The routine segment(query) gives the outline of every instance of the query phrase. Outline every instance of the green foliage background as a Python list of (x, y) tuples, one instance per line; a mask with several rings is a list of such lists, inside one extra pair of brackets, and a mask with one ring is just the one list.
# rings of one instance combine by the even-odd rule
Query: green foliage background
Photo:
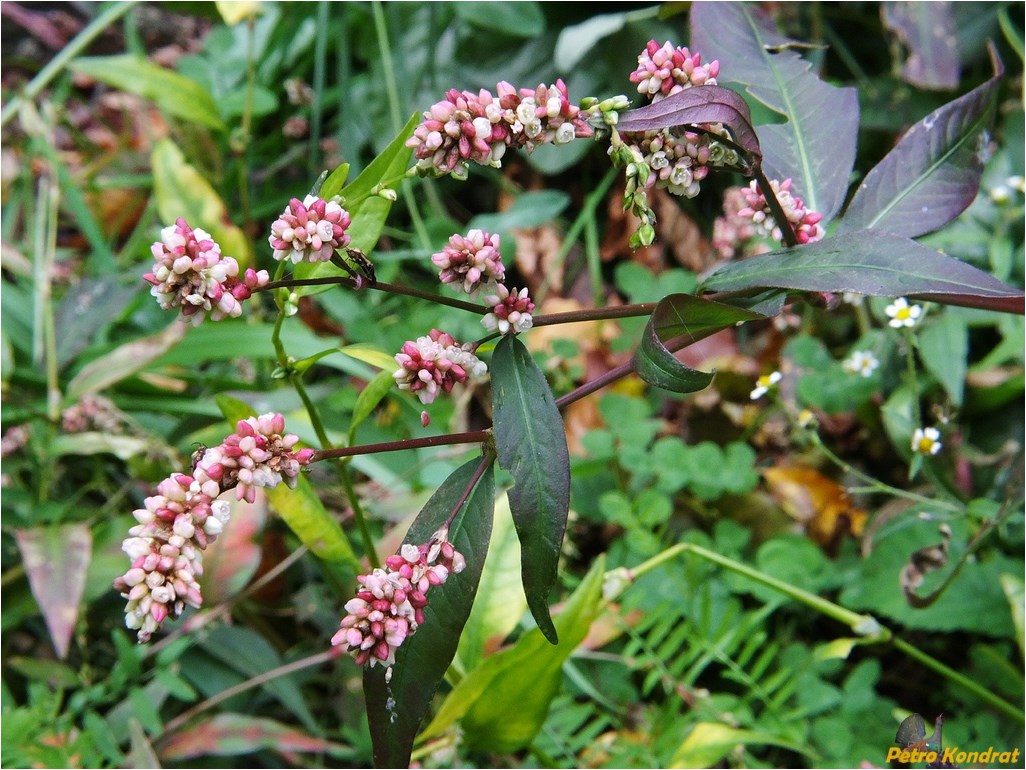
[[(21, 28), (4, 15), (2, 387), (3, 457), (2, 762), (9, 766), (368, 766), (373, 760), (359, 669), (326, 651), (363, 555), (336, 468), (314, 467), (299, 503), (281, 499), (236, 519), (240, 539), (208, 560), (205, 610), (189, 614), (150, 648), (135, 646), (110, 581), (126, 567), (120, 545), (142, 500), (171, 469), (185, 468), (197, 444), (216, 444), (239, 409), (281, 411), (306, 444), (319, 443), (300, 399), (275, 370), (270, 302), (236, 322), (185, 327), (159, 311), (141, 280), (158, 229), (184, 214), (245, 266), (270, 267), (266, 228), (291, 196), (303, 198), (322, 171), (347, 163), (355, 180), (409, 123), (448, 90), (566, 81), (573, 99), (633, 92), (627, 76), (648, 39), (687, 44), (689, 4), (459, 3), (262, 3), (253, 20), (228, 23), (213, 3), (96, 4), (76, 24), (98, 34), (81, 50), (6, 44)], [(523, 597), (510, 518), (500, 493), (489, 555), (467, 632), (413, 754), (426, 767), (880, 766), (904, 715), (945, 716), (944, 743), (970, 749), (1023, 747), (1023, 318), (980, 310), (931, 305), (915, 351), (918, 399), (904, 379), (906, 340), (887, 328), (883, 299), (855, 307), (803, 308), (784, 332), (765, 322), (739, 329), (709, 389), (687, 399), (632, 380), (592, 397), (571, 457), (571, 519), (552, 596), (559, 648), (544, 642)], [(546, 279), (542, 296), (640, 302), (695, 290), (701, 276), (663, 251), (648, 264), (614, 243), (622, 221), (603, 149), (581, 140), (473, 171), (468, 181), (407, 180), (395, 205), (369, 197), (362, 212), (379, 279), (439, 292), (429, 257), (450, 234), (476, 227), (502, 232), (506, 261), (529, 278), (514, 239), (543, 226), (557, 234), (563, 281)], [(1023, 280), (1023, 8), (1010, 3), (954, 4), (959, 80), (949, 88), (922, 88), (901, 75), (908, 51), (882, 20), (880, 4), (784, 3), (771, 8), (783, 33), (815, 44), (803, 54), (826, 82), (857, 87), (861, 116), (853, 184), (875, 166), (907, 126), (993, 76), (984, 41), (994, 40), (1006, 70), (980, 194), (962, 217), (919, 240), (1020, 287)], [(440, 305), (378, 292), (322, 291), (281, 333), (334, 444), (373, 443), (489, 425), (486, 393), (435, 403), (429, 430), (420, 428), (420, 403), (380, 385), (389, 358), (406, 340), (440, 327), (462, 340), (480, 336), (479, 320)], [(474, 454), (452, 448), (358, 456), (349, 463), (379, 553), (390, 552), (438, 485)], [(766, 481), (765, 468), (798, 464), (817, 468), (870, 515), (864, 529), (820, 540)], [(597, 341), (569, 333), (529, 347), (557, 397), (568, 392), (597, 364), (630, 354), (645, 332), (645, 319), (624, 319)], [(807, 605), (688, 550), (660, 563), (622, 591), (602, 597), (602, 584), (681, 543), (702, 548), (879, 621), (900, 636), (906, 648), (859, 635)], [(942, 523), (952, 530), (947, 564), (925, 578), (920, 594), (944, 587), (931, 607), (911, 608), (900, 591), (898, 575), (914, 551), (937, 544)], [(907, 440), (918, 400), (948, 422), (944, 454), (912, 475)], [(741, 178), (712, 178), (702, 197), (678, 203), (678, 213), (708, 239), (726, 187)], [(97, 395), (112, 423), (74, 432), (62, 426), (62, 412)], [(786, 363), (789, 384), (775, 404), (748, 399), (756, 375)], [(1009, 704), (1003, 709), (909, 654), (911, 646)], [(841, 363), (854, 350), (872, 350), (882, 367), (869, 379), (853, 378)], [(308, 526), (334, 533), (323, 552), (308, 553), (296, 533)], [(801, 408), (818, 415), (823, 436), (796, 427)], [(27, 579), (48, 564), (48, 594)], [(310, 88), (307, 98), (289, 100), (292, 79)], [(919, 499), (885, 494), (864, 475)], [(171, 45), (172, 67), (157, 64), (155, 53)], [(52, 619), (68, 606), (72, 614), (55, 635)]]

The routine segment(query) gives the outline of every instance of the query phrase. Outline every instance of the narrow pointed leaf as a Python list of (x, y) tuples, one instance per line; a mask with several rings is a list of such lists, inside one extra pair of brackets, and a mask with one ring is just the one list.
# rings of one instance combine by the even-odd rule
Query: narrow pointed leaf
[[(392, 205), (390, 201), (371, 192), (377, 184), (386, 184), (394, 188), (398, 185), (411, 161), (412, 149), (404, 145), (420, 120), (420, 115), (414, 115), (394, 140), (348, 185), (340, 190), (344, 206), (350, 215), (352, 224), (346, 233), (351, 237), (350, 247), (370, 254), (376, 245)], [(329, 262), (303, 263), (296, 265), (293, 272), (295, 277), (304, 279), (346, 275), (341, 269)], [(303, 286), (295, 289), (300, 296), (314, 294), (333, 288), (331, 286)], [(336, 187), (341, 182), (333, 173), (326, 179), (322, 192), (337, 192)]]
[(539, 629), (535, 628), (521, 636), (514, 645), (486, 658), (461, 681), (446, 698), (435, 718), (425, 729), (422, 738), (427, 739), (445, 732), (459, 720), (466, 746), (497, 753), (510, 753), (529, 745), (545, 721), (551, 701), (560, 688), (563, 664), (584, 639), (603, 605), (602, 587), (605, 571), (605, 554), (599, 556), (555, 620), (560, 642), (554, 646), (548, 643)]
[(677, 393), (691, 393), (705, 388), (712, 380), (713, 374), (692, 369), (681, 362), (671, 353), (739, 322), (766, 318), (759, 313), (685, 294), (672, 294), (660, 301), (647, 324), (641, 343), (634, 357), (635, 372), (649, 384)]
[(995, 76), (967, 94), (935, 110), (910, 128), (891, 151), (869, 172), (859, 186), (840, 223), (840, 230), (879, 229), (910, 237), (918, 236), (938, 229), (962, 213), (976, 197), (984, 167), (981, 144), (986, 131), (992, 122), (1002, 79), (1000, 64), (995, 61), (998, 71)]
[(721, 123), (729, 129), (734, 139), (749, 155), (749, 159), (754, 165), (761, 157), (759, 142), (751, 123), (751, 115), (747, 104), (742, 97), (732, 90), (714, 85), (686, 89), (647, 106), (625, 112), (620, 117), (616, 127), (622, 131), (646, 131), (691, 124)]
[[(344, 582), (355, 575), (360, 568), (360, 562), (352, 548), (348, 538), (336, 519), (328, 512), (305, 476), (301, 473), (296, 488), (292, 489), (283, 484), (265, 491), (270, 504), (302, 542), (332, 570), (336, 578)], [(233, 427), (238, 421), (259, 414), (245, 403), (222, 393), (216, 397), (218, 407)]]
[(549, 614), (548, 595), (556, 580), (558, 563), (569, 509), (570, 480), (569, 457), (563, 421), (546, 380), (524, 345), (514, 336), (506, 336), (497, 344), (492, 358), (493, 420), (496, 446), (500, 466), (511, 473), (515, 484), (508, 493), (513, 518), (522, 549), (522, 579), (530, 610), (546, 638), (555, 645), (558, 639)]
[(58, 657), (63, 660), (67, 656), (71, 639), (77, 620), (87, 572), (92, 554), (92, 538), (88, 524), (74, 523), (60, 526), (15, 531), (15, 537), (32, 593), (41, 611)]
[(855, 88), (836, 88), (823, 82), (811, 70), (812, 65), (795, 50), (795, 42), (779, 34), (771, 18), (756, 5), (747, 3), (695, 2), (691, 14), (691, 46), (721, 63), (719, 81), (744, 84), (750, 95), (786, 118), (785, 123), (757, 126), (763, 154), (763, 167), (768, 177), (782, 180), (792, 177), (796, 191), (808, 208), (821, 214), (828, 221), (839, 210), (846, 196), (850, 172), (854, 164), (858, 125), (858, 102)]
[(70, 403), (85, 394), (98, 392), (142, 370), (181, 341), (189, 329), (189, 325), (176, 319), (162, 331), (125, 343), (85, 365), (79, 370), (68, 384), (66, 396)]
[(215, 101), (209, 92), (193, 80), (135, 55), (126, 54), (106, 57), (84, 57), (73, 60), (69, 66), (71, 70), (125, 91), (152, 101), (165, 113), (219, 130), (225, 129)]
[(707, 278), (702, 288), (709, 291), (744, 291), (771, 287), (798, 290), (835, 293), (850, 292), (872, 296), (896, 297), (903, 296), (938, 302), (1022, 314), (1024, 309), (1024, 291), (1008, 285), (972, 266), (901, 236), (873, 230), (864, 230), (844, 234), (795, 248), (779, 250), (740, 262), (727, 264)]
[(483, 462), (488, 464), (450, 529), (450, 537), (456, 548), (466, 558), (466, 568), (460, 573), (450, 575), (446, 582), (431, 589), (428, 595), (429, 603), (424, 610), (425, 621), (397, 650), (390, 680), (386, 681), (384, 667), (367, 668), (364, 673), (364, 686), (376, 767), (408, 767), (415, 737), (433, 696), (455, 654), (462, 629), (470, 613), (488, 549), (493, 518), (494, 490), (492, 463), (488, 458), (477, 458), (463, 465), (447, 478), (423, 508), (404, 539), (405, 543), (418, 544), (426, 542), (443, 523)]

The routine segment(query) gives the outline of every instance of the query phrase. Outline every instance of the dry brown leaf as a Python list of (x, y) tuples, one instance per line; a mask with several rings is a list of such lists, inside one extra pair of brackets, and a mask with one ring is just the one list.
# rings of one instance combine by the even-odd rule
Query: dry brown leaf
[(808, 537), (822, 547), (829, 548), (836, 544), (838, 539), (848, 534), (858, 536), (862, 533), (868, 514), (854, 505), (848, 493), (843, 487), (813, 468), (794, 466), (778, 466), (762, 470), (762, 474), (771, 492), (786, 512), (803, 526)]

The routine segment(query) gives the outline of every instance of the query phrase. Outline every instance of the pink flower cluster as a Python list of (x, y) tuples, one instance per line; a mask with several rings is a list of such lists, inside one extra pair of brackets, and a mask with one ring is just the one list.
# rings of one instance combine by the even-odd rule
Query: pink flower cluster
[(442, 283), (458, 285), (468, 294), (474, 294), (483, 286), (487, 288), (504, 279), (505, 270), (500, 253), (500, 238), (498, 234), (491, 234), (478, 229), (472, 229), (465, 235), (455, 234), (450, 237), (447, 245), (439, 252), (433, 254), (432, 261), (436, 267), (440, 268), (439, 278)]
[(161, 230), (161, 240), (152, 245), (151, 252), (156, 261), (151, 271), (142, 277), (152, 285), (151, 292), (163, 309), (181, 308), (182, 315), (198, 325), (208, 312), (213, 321), (241, 315), (241, 303), (252, 295), (254, 290), (265, 285), (269, 281), (268, 271), (247, 269), (240, 278), (238, 261), (231, 257), (222, 256), (220, 248), (204, 230), (191, 228), (182, 217), (173, 225)]
[[(823, 219), (821, 214), (807, 210), (802, 199), (791, 194), (792, 179), (788, 178), (782, 182), (770, 180), (771, 187), (786, 216), (788, 224), (793, 230), (799, 244), (804, 244), (820, 240), (826, 233), (818, 223)], [(771, 213), (764, 194), (760, 189), (757, 181), (753, 180), (747, 188), (741, 188), (747, 205), (736, 213), (738, 217), (751, 219), (760, 234), (769, 237), (778, 242), (783, 242), (783, 232)]]
[(457, 383), (462, 383), (472, 376), (482, 376), (488, 369), (471, 351), (469, 344), (458, 345), (451, 335), (432, 329), (428, 336), (419, 337), (416, 341), (407, 341), (395, 358), (400, 367), (393, 375), (400, 389), (415, 392), (423, 404), (431, 404), (440, 392), (449, 393)]
[(660, 47), (655, 40), (650, 40), (638, 58), (638, 67), (629, 77), (630, 81), (637, 84), (638, 92), (649, 97), (652, 103), (693, 86), (707, 85), (715, 85), (719, 69), (719, 61), (714, 61), (706, 65), (701, 65), (701, 54), (697, 51), (692, 54), (686, 47), (674, 47), (668, 41)]
[(424, 622), (424, 609), (428, 603), (427, 594), (431, 587), (445, 583), (450, 574), (462, 572), (466, 561), (447, 539), (447, 530), (442, 528), (424, 545), (403, 544), (399, 553), (388, 558), (384, 569), (376, 569), (361, 577), (356, 596), (345, 604), (346, 613), (330, 643), (335, 646), (345, 646), (346, 651), (361, 665), (383, 665), (390, 668), (395, 662), (395, 652)]
[(335, 201), (327, 201), (315, 196), (307, 196), (303, 201), (293, 198), (280, 216), (272, 225), (268, 240), (274, 251), (273, 255), (276, 260), (290, 259), (294, 264), (303, 261), (321, 262), (330, 260), (336, 250), (348, 245), (352, 239), (345, 233), (351, 222), (350, 214)]
[[(630, 150), (633, 161), (628, 183), (628, 194), (654, 187), (667, 189), (671, 194), (692, 198), (700, 192), (700, 183), (714, 167), (731, 167), (739, 165), (741, 160), (736, 151), (716, 139), (717, 135), (729, 139), (729, 134), (721, 124), (703, 124), (700, 131), (667, 128), (642, 132), (621, 132), (621, 138)], [(718, 60), (702, 66), (700, 53), (666, 43), (660, 46), (652, 39), (638, 58), (638, 68), (630, 76), (631, 81), (638, 84), (638, 91), (654, 103), (668, 96), (696, 86), (715, 85), (719, 67)], [(643, 208), (647, 206), (642, 195), (638, 202)], [(610, 153), (616, 152), (616, 147), (610, 146)]]
[(491, 308), (490, 312), (483, 317), (482, 324), (490, 331), (497, 331), (501, 334), (518, 333), (528, 330), (532, 327), (533, 321), (531, 313), (535, 306), (528, 294), (528, 288), (509, 290), (504, 284), (498, 284), (493, 292), (484, 298), (485, 304)]
[(138, 524), (130, 529), (122, 547), (132, 561), (128, 571), (114, 581), (114, 587), (127, 599), (126, 626), (138, 630), (138, 640), (146, 643), (167, 617), (177, 618), (187, 606), (200, 607), (202, 599), (198, 578), (202, 573), (202, 552), (219, 535), (229, 518), (229, 502), (217, 499), (223, 492), (235, 486), (239, 499), (253, 500), (256, 486), (272, 488), (282, 481), (294, 486), (301, 466), (309, 463), (314, 453), (312, 449), (292, 450), (299, 438), (291, 434), (284, 434), (284, 419), (281, 414), (271, 413), (238, 421), (236, 431), (220, 446), (206, 449), (190, 475), (177, 473), (159, 483), (156, 495), (145, 498), (144, 507), (133, 512)]
[(567, 88), (561, 79), (551, 86), (540, 85), (535, 89), (516, 89), (505, 81), (496, 85), (497, 97), (485, 88), (477, 92), (450, 90), (443, 99), (423, 113), (423, 120), (406, 144), (414, 149), (418, 171), (424, 174), (466, 176), (469, 162), (498, 167), (508, 147), (523, 148), (529, 151), (543, 143), (566, 144), (575, 138), (592, 136), (593, 131), (587, 120), (588, 114), (569, 102)]

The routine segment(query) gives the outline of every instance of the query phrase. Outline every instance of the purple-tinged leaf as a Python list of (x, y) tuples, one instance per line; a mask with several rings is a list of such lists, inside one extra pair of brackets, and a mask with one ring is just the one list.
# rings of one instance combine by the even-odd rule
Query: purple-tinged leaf
[(962, 213), (976, 197), (983, 171), (982, 145), (994, 114), (1003, 70), (995, 58), (995, 76), (967, 94), (939, 108), (911, 127), (892, 150), (870, 171), (859, 186), (840, 223), (840, 230), (879, 229), (913, 238), (938, 229)]
[(762, 155), (758, 139), (752, 126), (750, 111), (744, 99), (732, 90), (714, 85), (703, 85), (684, 90), (647, 106), (625, 112), (620, 117), (616, 127), (621, 131), (648, 131), (677, 126), (721, 123), (730, 130), (735, 142), (748, 154), (748, 161), (753, 165), (758, 165)]
[(902, 77), (906, 82), (924, 89), (953, 90), (959, 85), (960, 70), (955, 21), (951, 2), (921, 2), (894, 1), (881, 4), (881, 17), (884, 25), (895, 34), (908, 50), (908, 57), (902, 66)]
[(15, 537), (32, 593), (42, 613), (58, 656), (62, 660), (67, 656), (71, 639), (78, 616), (86, 576), (92, 553), (92, 538), (89, 526), (80, 522), (58, 526), (15, 531)]
[(721, 62), (719, 81), (744, 84), (751, 96), (785, 117), (787, 122), (757, 127), (763, 154), (763, 169), (769, 178), (792, 179), (796, 193), (802, 197), (808, 209), (822, 214), (825, 220), (831, 219), (841, 207), (846, 196), (850, 172), (854, 164), (858, 125), (858, 105), (856, 89), (839, 89), (824, 83), (811, 71), (811, 66), (794, 48), (796, 42), (778, 34), (771, 18), (755, 5), (736, 2), (694, 2), (691, 14), (691, 48), (700, 50), (704, 58)]
[(841, 293), (850, 292), (871, 296), (897, 297), (904, 296), (941, 303), (1023, 314), (1025, 293), (972, 266), (901, 236), (874, 230), (863, 230), (843, 234), (814, 243), (772, 252), (721, 267), (706, 279), (701, 288), (708, 291), (741, 292), (772, 287), (805, 291)]
[(494, 493), (492, 462), (489, 458), (477, 458), (463, 465), (447, 478), (426, 504), (406, 535), (404, 542), (414, 544), (425, 543), (445, 521), (484, 461), (487, 465), (462, 509), (450, 527), (450, 538), (457, 550), (465, 557), (466, 567), (462, 572), (450, 575), (446, 582), (431, 589), (428, 595), (429, 603), (424, 610), (425, 621), (396, 651), (391, 677), (387, 682), (384, 667), (367, 668), (364, 673), (364, 687), (376, 767), (408, 767), (415, 737), (433, 696), (455, 654), (461, 632), (470, 613), (488, 549), (493, 519)]
[(310, 754), (325, 754), (338, 758), (351, 758), (354, 750), (344, 745), (313, 736), (295, 727), (269, 719), (234, 713), (220, 713), (207, 720), (202, 720), (191, 726), (173, 733), (160, 744), (160, 758), (165, 765), (170, 761), (179, 762), (200, 757), (225, 756), (239, 756), (252, 753), (262, 749), (274, 751), (285, 756), (301, 753)]
[(649, 384), (678, 393), (691, 393), (705, 388), (712, 380), (714, 374), (691, 369), (675, 357), (671, 351), (679, 350), (716, 332), (740, 322), (765, 318), (759, 313), (685, 294), (672, 294), (660, 301), (647, 324), (641, 343), (634, 357), (635, 372)]
[(559, 559), (569, 508), (570, 482), (569, 457), (563, 421), (546, 380), (522, 342), (514, 336), (505, 336), (496, 346), (492, 359), (493, 422), (496, 447), (500, 466), (511, 473), (515, 484), (508, 493), (512, 515), (522, 549), (522, 578), (529, 609), (546, 638), (553, 644), (559, 643), (549, 612), (548, 595), (556, 580)]

